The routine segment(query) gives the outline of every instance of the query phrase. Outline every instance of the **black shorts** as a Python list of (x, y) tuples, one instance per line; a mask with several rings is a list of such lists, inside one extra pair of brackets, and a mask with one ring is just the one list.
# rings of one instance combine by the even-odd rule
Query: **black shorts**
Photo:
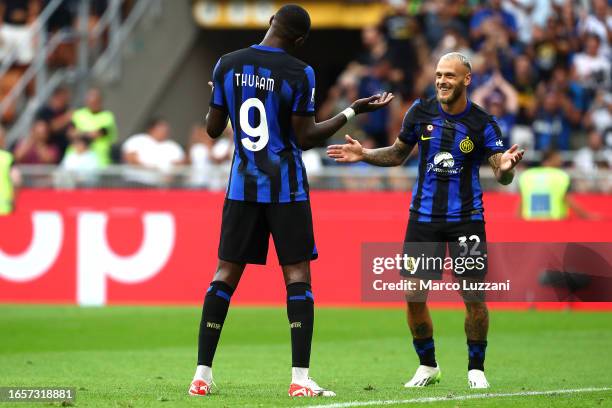
[(410, 220), (406, 232), (404, 248), (404, 253), (413, 258), (431, 258), (423, 260), (418, 264), (414, 263), (412, 268), (401, 272), (402, 276), (432, 279), (441, 279), (443, 270), (447, 267), (452, 268), (455, 275), (459, 277), (482, 278), (487, 272), (487, 251), (485, 225), (483, 221), (441, 222), (420, 222)]
[(314, 240), (312, 217), (309, 201), (303, 201), (287, 203), (259, 203), (226, 199), (224, 204), (223, 211), (221, 233), (218, 255), (219, 259), (239, 264), (266, 264), (270, 233), (272, 235), (280, 265), (288, 265), (316, 259), (318, 256)]

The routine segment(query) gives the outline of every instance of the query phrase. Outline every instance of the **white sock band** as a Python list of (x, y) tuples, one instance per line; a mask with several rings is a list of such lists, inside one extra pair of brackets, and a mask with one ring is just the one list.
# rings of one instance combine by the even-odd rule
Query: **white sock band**
[(292, 367), (292, 383), (302, 384), (308, 379), (309, 369), (310, 368)]
[(211, 367), (206, 366), (202, 365), (198, 365), (196, 369), (196, 372), (194, 376), (194, 380), (197, 379), (201, 379), (208, 383), (210, 385), (212, 381), (212, 371)]
[(347, 108), (340, 113), (346, 117), (347, 121), (347, 122), (356, 115), (355, 111), (350, 107)]

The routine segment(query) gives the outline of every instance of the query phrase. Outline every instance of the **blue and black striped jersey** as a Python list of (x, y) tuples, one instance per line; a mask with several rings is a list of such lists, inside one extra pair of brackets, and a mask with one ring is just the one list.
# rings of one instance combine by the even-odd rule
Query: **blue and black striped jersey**
[(502, 136), (495, 119), (480, 107), (469, 101), (464, 112), (454, 115), (445, 113), (435, 98), (424, 101), (417, 100), (405, 115), (399, 139), (405, 143), (412, 145), (418, 143), (419, 151), (418, 177), (413, 189), (410, 210), (417, 221), (428, 222), (451, 222), (471, 220), (483, 220), (483, 209), (482, 192), (479, 179), (479, 169), (482, 162), (493, 154), (505, 151)]
[(216, 64), (213, 74), (213, 89), (211, 106), (228, 113), (233, 127), (235, 148), (227, 194), (228, 199), (263, 203), (303, 201), (308, 199), (308, 183), (305, 169), (291, 123), (291, 115), (314, 115), (314, 99), (315, 83), (314, 72), (311, 67), (280, 49), (258, 45), (223, 55)]

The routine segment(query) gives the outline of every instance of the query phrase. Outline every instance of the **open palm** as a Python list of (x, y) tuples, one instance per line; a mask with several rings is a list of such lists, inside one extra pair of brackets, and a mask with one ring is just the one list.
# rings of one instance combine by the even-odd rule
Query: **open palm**
[(357, 140), (353, 139), (348, 135), (346, 135), (345, 138), (347, 142), (346, 144), (338, 145), (331, 145), (327, 147), (327, 153), (329, 157), (333, 159), (337, 162), (343, 162), (348, 163), (357, 162), (363, 159), (363, 147)]
[(500, 159), (500, 167), (499, 167), (501, 171), (508, 171), (514, 168), (523, 158), (524, 150), (519, 150), (519, 146), (516, 144), (509, 149), (503, 153)]

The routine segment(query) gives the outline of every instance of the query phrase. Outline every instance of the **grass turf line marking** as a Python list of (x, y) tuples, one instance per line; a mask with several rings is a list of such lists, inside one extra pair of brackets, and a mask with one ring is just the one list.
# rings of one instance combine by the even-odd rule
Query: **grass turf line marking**
[(611, 391), (612, 387), (606, 387), (602, 388), (592, 388), (570, 389), (566, 389), (542, 391), (531, 391), (510, 393), (484, 394), (477, 394), (448, 397), (426, 397), (401, 400), (386, 400), (364, 401), (358, 401), (341, 403), (312, 405), (306, 406), (306, 408), (343, 408), (378, 405), (390, 405), (414, 403), (422, 403), (448, 401), (455, 401), (477, 399), (522, 396), (538, 396), (560, 394), (585, 393), (590, 392)]

